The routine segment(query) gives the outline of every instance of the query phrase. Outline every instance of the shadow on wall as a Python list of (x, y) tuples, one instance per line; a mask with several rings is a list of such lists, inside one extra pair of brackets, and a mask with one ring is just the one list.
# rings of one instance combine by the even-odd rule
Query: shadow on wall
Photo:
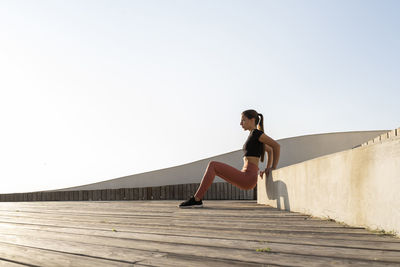
[[(286, 184), (280, 180), (276, 181), (273, 180), (273, 175), (271, 172), (267, 178), (266, 176), (266, 186), (267, 196), (269, 200), (276, 200), (277, 202), (277, 208), (281, 210), (291, 211), (290, 210), (290, 203)], [(283, 203), (283, 208), (282, 206)]]

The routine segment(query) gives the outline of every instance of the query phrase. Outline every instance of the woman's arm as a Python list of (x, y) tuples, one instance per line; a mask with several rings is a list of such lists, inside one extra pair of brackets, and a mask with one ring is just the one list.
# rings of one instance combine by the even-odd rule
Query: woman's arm
[(267, 168), (271, 168), (272, 164), (273, 155), (273, 151), (272, 147), (268, 146), (269, 145), (264, 144), (265, 146), (265, 150), (267, 153), (268, 157), (268, 161), (266, 166)]
[[(272, 153), (267, 151), (268, 155), (272, 154), (272, 158), (273, 162), (272, 165), (272, 169), (276, 169), (279, 161), (280, 155), (280, 145), (275, 140), (263, 133), (259, 138), (259, 141), (265, 144), (267, 150), (267, 146), (268, 146), (272, 149)], [(270, 156), (268, 159), (267, 169), (268, 169), (270, 162)]]

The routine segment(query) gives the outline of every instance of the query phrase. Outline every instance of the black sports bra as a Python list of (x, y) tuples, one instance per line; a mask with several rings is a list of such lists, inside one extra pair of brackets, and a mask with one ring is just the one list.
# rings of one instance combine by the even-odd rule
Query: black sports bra
[(259, 137), (264, 133), (261, 130), (255, 129), (250, 132), (250, 133), (244, 145), (243, 146), (244, 155), (242, 156), (250, 156), (261, 157), (261, 156), (263, 152), (263, 143), (258, 141)]

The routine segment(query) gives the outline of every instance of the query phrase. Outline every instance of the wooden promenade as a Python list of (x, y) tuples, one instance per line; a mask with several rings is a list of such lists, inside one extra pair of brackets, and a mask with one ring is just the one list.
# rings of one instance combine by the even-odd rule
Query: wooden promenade
[(228, 201), (224, 200), (206, 200), (204, 209), (177, 209), (178, 200), (160, 200), (158, 201), (68, 201), (4, 202), (0, 203), (0, 266), (185, 266), (336, 266), (400, 266), (400, 239), (392, 236), (371, 232), (361, 228), (348, 227), (332, 221), (313, 218), (306, 215), (284, 211), (258, 204), (251, 200)]

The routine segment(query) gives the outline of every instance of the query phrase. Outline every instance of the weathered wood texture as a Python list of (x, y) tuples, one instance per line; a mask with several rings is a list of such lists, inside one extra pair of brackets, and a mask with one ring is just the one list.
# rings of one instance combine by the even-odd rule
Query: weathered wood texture
[[(138, 188), (124, 188), (114, 189), (92, 190), (68, 191), (45, 191), (21, 193), (0, 194), (0, 202), (29, 201), (98, 201), (121, 200), (179, 200), (186, 199), (197, 191), (199, 183), (192, 184), (185, 184)], [(251, 190), (242, 190), (228, 183), (213, 183), (206, 193), (204, 200), (255, 200), (257, 192), (256, 188)]]
[(331, 221), (321, 220), (297, 213), (282, 211), (250, 201), (205, 201), (203, 209), (182, 209), (176, 208), (180, 201), (165, 201), (136, 201), (28, 202), (16, 202), (0, 203), (0, 266), (175, 266), (340, 266), (400, 266), (400, 239), (391, 236), (370, 232), (361, 228), (345, 226)]

